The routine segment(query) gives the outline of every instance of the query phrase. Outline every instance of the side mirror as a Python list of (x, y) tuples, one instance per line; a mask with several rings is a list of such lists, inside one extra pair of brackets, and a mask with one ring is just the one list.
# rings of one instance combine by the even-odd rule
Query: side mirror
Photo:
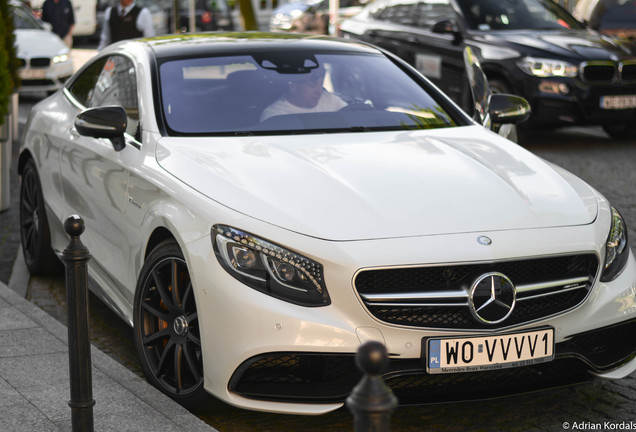
[(87, 109), (77, 115), (74, 123), (75, 127), (80, 135), (95, 138), (105, 138), (110, 139), (116, 151), (121, 151), (125, 146), (124, 134), (127, 127), (127, 115), (123, 107), (119, 106), (106, 106)]
[(452, 21), (450, 20), (443, 20), (435, 23), (432, 28), (432, 32), (435, 33), (457, 33), (458, 31), (457, 25)]
[(489, 114), (491, 118), (491, 122), (495, 124), (516, 124), (524, 121), (531, 115), (531, 106), (524, 98), (514, 95), (497, 93), (499, 94), (492, 94), (490, 98)]

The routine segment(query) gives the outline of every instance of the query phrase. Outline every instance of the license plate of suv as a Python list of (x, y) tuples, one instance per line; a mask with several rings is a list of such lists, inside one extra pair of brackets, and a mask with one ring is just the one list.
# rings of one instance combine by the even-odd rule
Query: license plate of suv
[(636, 108), (636, 95), (619, 95), (617, 96), (604, 96), (600, 98), (600, 104), (601, 108), (606, 109), (625, 109)]
[(425, 357), (427, 372), (433, 374), (483, 371), (530, 365), (550, 361), (554, 359), (554, 328), (543, 328), (525, 332), (483, 336), (436, 338), (424, 339), (422, 346)]

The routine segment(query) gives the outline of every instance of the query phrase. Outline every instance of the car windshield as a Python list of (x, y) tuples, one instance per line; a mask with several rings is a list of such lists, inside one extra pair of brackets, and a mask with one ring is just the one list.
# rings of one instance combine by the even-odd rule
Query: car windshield
[(164, 117), (170, 133), (203, 135), (216, 134), (255, 134), (422, 129), (447, 127), (455, 125), (456, 121), (422, 86), (386, 57), (379, 55), (348, 53), (278, 52), (245, 55), (168, 60), (160, 65), (161, 96)]
[(21, 7), (12, 7), (11, 10), (13, 15), (14, 25), (14, 29), (43, 29), (42, 25), (38, 21), (32, 14), (30, 11)]
[(632, 0), (627, 1), (620, 1), (616, 4), (609, 6), (605, 9), (605, 5), (603, 11), (599, 11), (599, 15), (601, 15), (599, 27), (600, 30), (623, 29), (636, 29), (636, 1)]
[(542, 30), (572, 28), (583, 29), (579, 22), (563, 9), (550, 0), (456, 0), (466, 20), (466, 24), (470, 29), (486, 31), (491, 30)]

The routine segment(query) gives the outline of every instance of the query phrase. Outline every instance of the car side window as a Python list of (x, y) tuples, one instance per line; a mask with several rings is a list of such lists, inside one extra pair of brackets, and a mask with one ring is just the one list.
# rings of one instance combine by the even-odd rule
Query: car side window
[(123, 106), (128, 116), (127, 133), (139, 140), (138, 134), (139, 116), (136, 75), (132, 62), (126, 57), (119, 55), (114, 55), (99, 60), (88, 67), (72, 84), (69, 89), (72, 95), (82, 104), (89, 108), (112, 105)]
[(374, 18), (374, 19), (381, 20), (385, 19), (383, 16), (385, 12), (388, 8), (384, 7), (378, 7), (376, 8), (370, 12), (370, 16)]
[(137, 136), (137, 130), (139, 123), (139, 116), (136, 75), (134, 67), (131, 61), (124, 56), (114, 55), (107, 59), (97, 79), (92, 97), (89, 103), (89, 107), (93, 107), (113, 105), (122, 106), (126, 111), (128, 118), (127, 133), (133, 136)]
[(68, 89), (73, 96), (78, 102), (87, 107), (89, 106), (89, 102), (93, 94), (96, 82), (104, 66), (106, 59), (104, 58), (94, 62), (78, 76)]
[(445, 20), (453, 20), (455, 16), (454, 12), (450, 4), (444, 4), (437, 2), (422, 1), (417, 4), (414, 20), (414, 25), (425, 30), (431, 31), (434, 25), (439, 22)]
[(387, 8), (382, 12), (380, 19), (392, 22), (403, 25), (412, 25), (413, 21), (414, 3), (404, 3), (402, 4), (397, 4)]

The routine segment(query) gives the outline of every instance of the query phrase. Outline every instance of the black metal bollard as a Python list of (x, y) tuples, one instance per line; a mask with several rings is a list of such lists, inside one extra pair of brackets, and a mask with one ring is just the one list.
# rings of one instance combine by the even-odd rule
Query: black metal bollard
[(70, 398), (69, 405), (71, 409), (72, 432), (90, 432), (94, 431), (93, 418), (93, 407), (95, 403), (92, 394), (92, 375), (88, 315), (88, 286), (87, 263), (90, 258), (89, 252), (78, 237), (85, 231), (84, 221), (78, 215), (71, 215), (64, 223), (64, 229), (71, 238), (69, 244), (62, 254), (62, 259), (66, 268), (66, 281), (68, 320), (68, 338), (70, 385)]
[(354, 432), (388, 432), (390, 428), (390, 422), (391, 416), (397, 404), (397, 399), (379, 375), (385, 370), (389, 362), (386, 346), (378, 342), (371, 341), (364, 344), (359, 348), (356, 357), (356, 362), (359, 369), (365, 374), (346, 401), (347, 406), (354, 416)]

